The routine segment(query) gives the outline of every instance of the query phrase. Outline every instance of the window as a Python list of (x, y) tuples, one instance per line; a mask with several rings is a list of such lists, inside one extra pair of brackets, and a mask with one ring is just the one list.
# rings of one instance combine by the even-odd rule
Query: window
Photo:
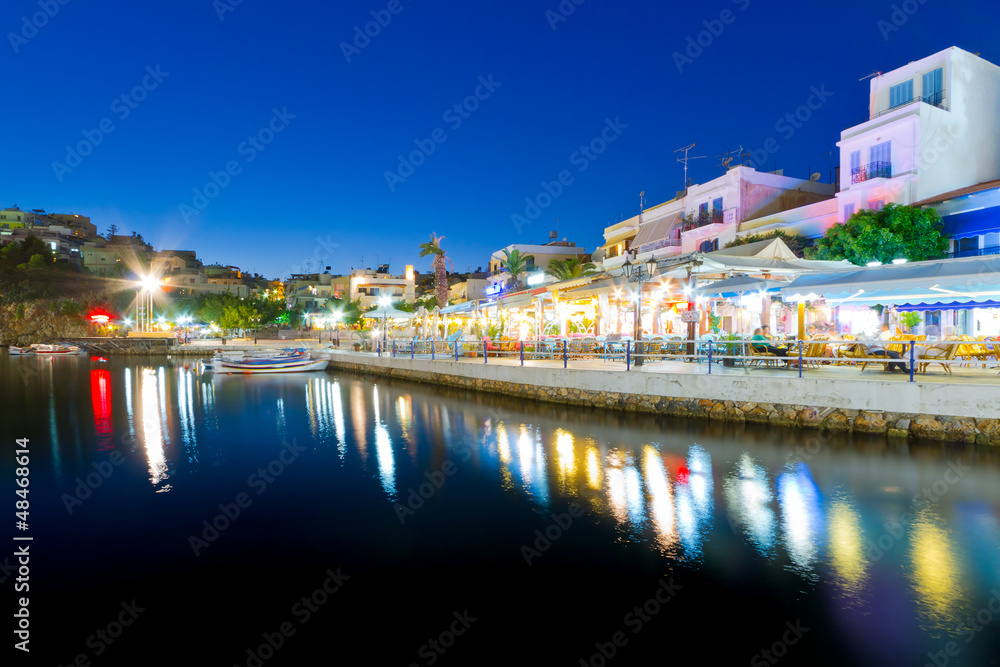
[(708, 203), (706, 202), (699, 205), (699, 218), (703, 219), (707, 217), (708, 213)]
[(923, 74), (922, 85), (922, 96), (923, 100), (935, 106), (940, 106), (943, 102), (943, 68), (939, 68)]
[(853, 216), (855, 212), (855, 204), (851, 203), (852, 204), (846, 204), (844, 208), (844, 220), (845, 222)]
[(721, 213), (723, 209), (723, 200), (721, 197), (713, 200), (712, 205), (713, 213)]
[(870, 148), (870, 155), (867, 178), (891, 177), (891, 142), (887, 141), (875, 145)]
[(974, 236), (972, 237), (962, 238), (958, 240), (960, 256), (973, 256), (978, 255), (979, 245), (979, 236)]
[(909, 102), (913, 100), (913, 79), (890, 87), (890, 101), (889, 108), (891, 109)]
[(885, 201), (884, 199), (881, 199), (868, 202), (868, 208), (872, 211), (876, 211), (874, 212), (880, 211), (884, 207)]
[(851, 171), (852, 175), (857, 173), (860, 168), (861, 164), (860, 151), (853, 151), (850, 156), (850, 161)]

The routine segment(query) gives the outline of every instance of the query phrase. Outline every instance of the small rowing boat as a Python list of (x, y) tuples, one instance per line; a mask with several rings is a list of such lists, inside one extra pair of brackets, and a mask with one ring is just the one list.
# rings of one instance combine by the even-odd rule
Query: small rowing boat
[[(17, 354), (31, 354), (39, 356), (75, 356), (87, 354), (86, 350), (75, 345), (63, 344), (34, 344), (27, 348), (18, 348)], [(14, 354), (15, 347), (11, 347), (11, 353)]]
[(305, 349), (286, 349), (277, 352), (259, 353), (244, 356), (238, 359), (228, 358), (219, 354), (211, 359), (203, 359), (199, 363), (202, 372), (219, 373), (254, 374), (324, 371), (330, 362), (328, 358), (312, 359)]

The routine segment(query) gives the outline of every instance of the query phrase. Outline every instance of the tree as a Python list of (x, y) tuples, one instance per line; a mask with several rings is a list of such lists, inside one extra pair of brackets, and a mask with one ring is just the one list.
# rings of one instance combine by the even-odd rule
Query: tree
[(518, 291), (524, 288), (519, 276), (523, 274), (534, 261), (534, 255), (522, 255), (517, 248), (510, 251), (504, 249), (505, 259), (501, 261), (501, 267), (510, 273), (511, 275), (507, 282), (508, 291)]
[(807, 237), (794, 233), (787, 233), (780, 229), (774, 231), (762, 234), (754, 234), (742, 237), (738, 237), (733, 241), (725, 245), (724, 248), (729, 248), (765, 240), (776, 238), (780, 238), (797, 257), (803, 258), (808, 248), (812, 247), (813, 241)]
[(871, 262), (891, 263), (895, 259), (904, 258), (910, 261), (919, 261), (942, 258), (948, 250), (948, 240), (941, 234), (942, 224), (934, 209), (922, 209), (888, 203), (881, 211), (861, 210), (844, 223), (834, 224), (807, 254), (811, 258), (825, 260), (845, 259), (856, 265), (865, 265)]
[(118, 228), (115, 224), (111, 224), (108, 229), (106, 235), (106, 239), (110, 240), (112, 236), (117, 236)]
[(438, 306), (443, 308), (447, 305), (448, 297), (448, 284), (447, 279), (445, 251), (440, 247), (440, 243), (445, 237), (439, 237), (432, 232), (430, 242), (424, 243), (419, 246), (421, 250), (419, 257), (423, 257), (429, 255), (434, 255), (432, 262), (435, 272), (435, 292)]
[(238, 300), (237, 302), (226, 306), (219, 324), (223, 329), (240, 329), (251, 330), (256, 333), (263, 321), (263, 314), (252, 301)]
[(597, 273), (596, 265), (591, 262), (584, 262), (579, 258), (568, 258), (564, 260), (552, 260), (546, 269), (546, 273), (560, 281), (586, 276), (593, 275)]

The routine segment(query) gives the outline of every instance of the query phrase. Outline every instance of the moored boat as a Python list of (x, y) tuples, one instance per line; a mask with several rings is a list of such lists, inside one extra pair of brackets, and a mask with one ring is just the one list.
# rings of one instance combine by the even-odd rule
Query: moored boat
[(43, 356), (73, 356), (86, 354), (86, 350), (75, 345), (61, 344), (33, 344), (30, 348), (35, 355)]
[(8, 354), (12, 356), (33, 355), (35, 354), (34, 350), (30, 347), (26, 348), (11, 345), (8, 349)]
[(307, 372), (324, 370), (329, 365), (329, 358), (312, 359), (305, 349), (286, 349), (277, 352), (261, 353), (244, 356), (238, 359), (228, 358), (218, 354), (214, 358), (199, 360), (199, 366), (202, 372), (248, 374), (271, 373)]

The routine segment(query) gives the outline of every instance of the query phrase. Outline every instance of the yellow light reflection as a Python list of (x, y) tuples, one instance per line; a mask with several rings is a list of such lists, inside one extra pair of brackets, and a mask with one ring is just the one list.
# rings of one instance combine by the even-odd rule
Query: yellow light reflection
[(497, 442), (498, 450), (502, 463), (507, 464), (511, 463), (511, 451), (507, 432), (504, 424), (501, 421), (497, 426)]
[(867, 561), (865, 557), (860, 515), (847, 498), (838, 498), (832, 502), (829, 513), (829, 533), (831, 561), (835, 582), (841, 587), (845, 596), (856, 602), (860, 601), (867, 576)]
[(617, 450), (613, 450), (608, 453), (606, 473), (607, 483), (607, 493), (611, 512), (620, 524), (626, 523), (628, 516), (627, 510), (628, 506), (625, 476), (622, 467), (622, 458)]
[(962, 585), (962, 575), (955, 555), (956, 549), (948, 531), (940, 526), (944, 523), (932, 510), (925, 508), (918, 512), (912, 526), (910, 555), (913, 583), (917, 598), (917, 604), (922, 616), (932, 627), (942, 630), (950, 630), (960, 625), (965, 594)]
[(588, 483), (591, 488), (597, 490), (601, 489), (601, 479), (602, 475), (598, 450), (595, 446), (588, 446), (586, 451), (587, 461), (587, 473)]
[(572, 434), (562, 429), (557, 429), (556, 434), (556, 464), (559, 475), (562, 488), (572, 487), (573, 482), (576, 472), (576, 464), (573, 438)]

